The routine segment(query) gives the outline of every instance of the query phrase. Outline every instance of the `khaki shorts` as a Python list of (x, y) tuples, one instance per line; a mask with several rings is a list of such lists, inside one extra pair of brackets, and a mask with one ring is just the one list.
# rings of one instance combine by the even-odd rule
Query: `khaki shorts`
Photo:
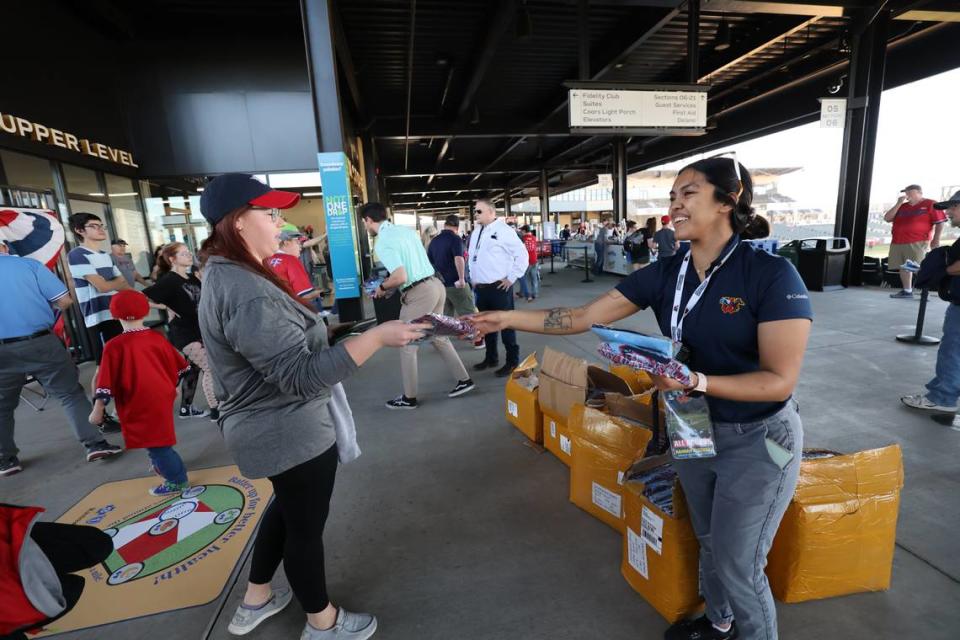
[(912, 260), (917, 263), (921, 262), (925, 256), (929, 247), (928, 242), (922, 241), (913, 243), (891, 244), (888, 257), (888, 269), (893, 270), (897, 270), (908, 260)]

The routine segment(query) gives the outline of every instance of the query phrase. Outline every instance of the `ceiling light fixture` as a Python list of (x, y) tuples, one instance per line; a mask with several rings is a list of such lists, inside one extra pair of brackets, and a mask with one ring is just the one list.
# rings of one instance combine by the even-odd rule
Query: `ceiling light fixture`
[(731, 45), (731, 31), (729, 23), (726, 22), (725, 17), (721, 17), (721, 22), (718, 28), (716, 38), (716, 42), (713, 49), (718, 52), (730, 49)]

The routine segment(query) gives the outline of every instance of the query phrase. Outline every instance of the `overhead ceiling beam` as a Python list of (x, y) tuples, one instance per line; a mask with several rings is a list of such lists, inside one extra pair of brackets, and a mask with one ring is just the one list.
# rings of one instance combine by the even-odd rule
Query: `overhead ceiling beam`
[(842, 17), (846, 8), (843, 2), (835, 2), (828, 4), (812, 4), (804, 3), (743, 0), (703, 0), (703, 9), (712, 12), (735, 13), (756, 13), (832, 17)]
[(404, 146), (404, 169), (408, 169), (409, 153), (409, 137), (411, 118), (412, 85), (414, 44), (416, 17), (416, 0), (410, 0), (411, 12), (410, 19), (408, 52), (407, 53), (407, 89), (406, 112), (406, 133), (407, 139)]
[(516, 13), (516, 0), (500, 0), (497, 10), (488, 24), (480, 26), (485, 34), (483, 42), (478, 54), (474, 56), (476, 62), (458, 106), (456, 116), (458, 120), (462, 120), (468, 112), (471, 107), (496, 55), (502, 40), (513, 24)]
[(357, 81), (357, 75), (342, 23), (340, 12), (336, 5), (333, 5), (332, 12), (334, 43), (337, 60), (340, 64), (355, 108), (362, 124), (366, 124), (368, 120)]

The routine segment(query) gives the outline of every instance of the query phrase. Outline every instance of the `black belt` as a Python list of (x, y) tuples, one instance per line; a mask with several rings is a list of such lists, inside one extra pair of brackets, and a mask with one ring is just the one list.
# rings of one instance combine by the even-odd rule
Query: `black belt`
[(414, 282), (407, 286), (401, 289), (401, 293), (406, 292), (417, 286), (434, 278), (435, 276), (431, 275), (431, 276), (426, 277)]
[(7, 344), (19, 342), (33, 339), (47, 335), (51, 333), (49, 329), (46, 329), (27, 336), (16, 337), (3, 339), (0, 339), (0, 344)]
[(496, 287), (500, 287), (502, 282), (498, 281), (497, 282), (481, 284), (473, 284), (474, 289), (484, 289)]

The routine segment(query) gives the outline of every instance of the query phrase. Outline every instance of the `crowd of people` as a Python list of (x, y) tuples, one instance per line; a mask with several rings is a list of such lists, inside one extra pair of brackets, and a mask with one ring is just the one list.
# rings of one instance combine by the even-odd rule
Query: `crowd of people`
[[(173, 242), (157, 249), (155, 271), (145, 279), (124, 259), (122, 239), (103, 252), (104, 222), (90, 213), (74, 214), (69, 223), (79, 245), (69, 253), (70, 274), (96, 362), (91, 403), (67, 349), (51, 332), (57, 312), (75, 303), (65, 285), (39, 262), (12, 256), (0, 242), (0, 274), (21, 304), (21, 313), (0, 315), (0, 476), (22, 471), (13, 437), (13, 414), (27, 372), (60, 401), (89, 462), (123, 452), (103, 435), (119, 428), (127, 448), (144, 448), (162, 483), (150, 490), (153, 495), (173, 495), (189, 486), (189, 473), (175, 449), (174, 409), (178, 381), (190, 368), (198, 372), (209, 413), (181, 400), (180, 417), (208, 416), (218, 424), (226, 447), (245, 477), (270, 479), (274, 494), (256, 535), (244, 597), (230, 621), (229, 632), (246, 635), (297, 598), (306, 615), (302, 638), (364, 640), (377, 631), (377, 617), (336, 606), (327, 590), (323, 537), (338, 466), (359, 456), (352, 413), (343, 383), (382, 348), (400, 348), (402, 394), (386, 402), (387, 409), (418, 409), (418, 348), (429, 340), (450, 371), (452, 399), (476, 389), (454, 345), (423, 318), (439, 313), (464, 318), (479, 334), (485, 357), (471, 369), (506, 376), (519, 364), (518, 331), (555, 335), (583, 333), (595, 324), (610, 324), (651, 307), (661, 331), (679, 347), (677, 356), (692, 372), (688, 384), (654, 375), (656, 388), (704, 397), (717, 453), (711, 457), (674, 460), (700, 547), (701, 589), (706, 602), (705, 615), (670, 626), (667, 640), (776, 639), (776, 611), (764, 571), (765, 559), (798, 480), (803, 429), (794, 396), (814, 313), (805, 287), (793, 265), (740, 241), (769, 234), (769, 226), (754, 213), (752, 176), (735, 158), (720, 156), (695, 162), (680, 171), (670, 192), (670, 214), (641, 226), (628, 222), (622, 242), (635, 269), (611, 290), (584, 306), (516, 310), (517, 296), (531, 303), (539, 296), (538, 241), (533, 228), (511, 228), (488, 199), (475, 201), (473, 230), (464, 239), (458, 216), (446, 217), (443, 230), (426, 236), (393, 224), (381, 203), (366, 203), (357, 213), (374, 241), (374, 253), (389, 273), (372, 296), (400, 295), (400, 320), (382, 323), (345, 342), (330, 344), (322, 297), (301, 257), (320, 242), (284, 224), (281, 211), (297, 205), (299, 194), (272, 189), (246, 174), (227, 174), (209, 182), (201, 198), (201, 212), (212, 228), (198, 260), (184, 243)], [(960, 387), (960, 317), (949, 308), (935, 378), (910, 406), (956, 411)], [(934, 230), (944, 209), (952, 225), (960, 227), (960, 192), (947, 202), (922, 204), (909, 189), (891, 219), (906, 205), (911, 225), (922, 208)], [(897, 259), (922, 261), (916, 239), (898, 234)], [(152, 307), (169, 315), (165, 337), (143, 325)], [(960, 241), (944, 253), (944, 275), (960, 275)], [(599, 248), (617, 237), (608, 220), (594, 236)], [(290, 588), (272, 585), (282, 562)], [(110, 404), (116, 404), (119, 421), (106, 415)], [(10, 512), (2, 517), (35, 517), (35, 513)], [(499, 341), (506, 351), (501, 367)]]

